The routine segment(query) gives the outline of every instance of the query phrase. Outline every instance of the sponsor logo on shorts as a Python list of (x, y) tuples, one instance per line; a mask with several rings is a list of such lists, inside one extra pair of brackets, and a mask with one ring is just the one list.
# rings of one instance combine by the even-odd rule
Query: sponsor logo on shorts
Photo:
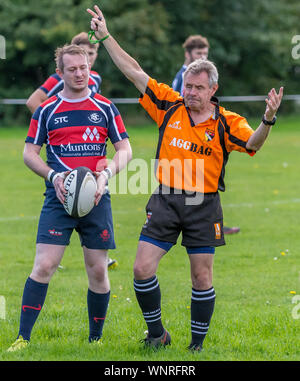
[(61, 236), (64, 234), (61, 232), (57, 231), (54, 229), (49, 229), (48, 231), (50, 235), (55, 236)]
[(107, 229), (104, 229), (100, 234), (101, 237), (104, 242), (107, 242), (109, 240), (110, 236), (110, 235)]
[(220, 223), (216, 223), (214, 224), (215, 232), (215, 239), (221, 239), (221, 230)]
[(147, 227), (147, 225), (152, 215), (152, 212), (148, 212), (147, 215), (146, 220), (143, 227), (145, 227), (143, 228)]

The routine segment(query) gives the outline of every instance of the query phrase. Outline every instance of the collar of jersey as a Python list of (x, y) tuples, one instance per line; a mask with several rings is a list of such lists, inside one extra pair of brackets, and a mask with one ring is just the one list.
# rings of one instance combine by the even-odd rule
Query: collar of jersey
[[(213, 96), (212, 95), (210, 102), (215, 106), (213, 114), (205, 121), (201, 123), (205, 123), (210, 119), (217, 120), (219, 117), (219, 101), (217, 97)], [(191, 126), (193, 127), (197, 126), (194, 122), (190, 115), (190, 113), (188, 107), (185, 106), (190, 120)]]
[(89, 98), (92, 92), (89, 88), (89, 92), (85, 97), (72, 99), (67, 98), (61, 95), (61, 93), (60, 91), (57, 95), (64, 101), (71, 103), (76, 103), (81, 102)]

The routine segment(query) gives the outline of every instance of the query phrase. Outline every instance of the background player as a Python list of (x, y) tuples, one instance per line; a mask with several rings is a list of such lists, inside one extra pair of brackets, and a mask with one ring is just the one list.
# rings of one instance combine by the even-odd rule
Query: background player
[[(26, 103), (29, 110), (33, 113), (38, 107), (41, 103), (45, 101), (50, 97), (54, 95), (63, 90), (64, 84), (63, 78), (57, 73), (54, 73), (37, 89), (31, 94)], [(80, 46), (85, 49), (89, 57), (90, 69), (93, 67), (98, 56), (99, 44), (92, 44), (89, 40), (87, 32), (82, 32), (72, 38), (71, 44), (74, 44)], [(90, 70), (90, 74), (89, 78), (88, 87), (94, 92), (101, 93), (101, 88), (102, 78), (96, 71)], [(108, 268), (111, 269), (115, 268), (118, 264), (117, 259), (108, 258)]]
[[(24, 162), (34, 172), (46, 180), (46, 195), (39, 221), (36, 244), (36, 255), (32, 271), (25, 284), (22, 302), (19, 333), (17, 340), (8, 350), (15, 351), (28, 345), (32, 329), (45, 301), (48, 285), (62, 258), (66, 247), (70, 241), (70, 237), (74, 229), (79, 233), (84, 255), (85, 265), (89, 283), (87, 297), (89, 321), (89, 342), (99, 341), (101, 337), (110, 295), (110, 287), (107, 269), (107, 250), (115, 248), (110, 196), (106, 186), (109, 178), (125, 167), (132, 155), (127, 133), (118, 110), (110, 101), (99, 94), (93, 92), (88, 88), (89, 74), (89, 64), (87, 52), (75, 44), (56, 49), (57, 72), (64, 81), (64, 87), (62, 91), (40, 105), (32, 117), (24, 149)], [(101, 172), (96, 172), (98, 186), (95, 198), (95, 206), (87, 216), (80, 218), (73, 218), (66, 213), (63, 204), (65, 191), (63, 181), (68, 171), (79, 166), (86, 166), (95, 172), (100, 152), (103, 160), (106, 155), (106, 142), (109, 137), (116, 151), (110, 165)], [(86, 144), (89, 148), (85, 148), (85, 138), (88, 128), (94, 136), (92, 144)], [(40, 149), (46, 143), (47, 163), (40, 157)]]
[[(45, 101), (50, 97), (54, 95), (63, 90), (64, 84), (62, 77), (58, 73), (54, 73), (37, 89), (31, 94), (26, 103), (29, 110), (33, 113), (41, 103)], [(98, 52), (99, 44), (91, 44), (88, 38), (88, 34), (85, 32), (83, 32), (73, 37), (71, 44), (75, 44), (84, 48), (87, 52), (89, 58), (90, 68), (90, 74), (88, 86), (94, 92), (101, 92), (101, 84), (102, 80), (100, 75), (95, 71), (91, 70), (98, 56)]]
[(182, 46), (184, 50), (184, 54), (185, 58), (184, 63), (180, 70), (177, 73), (172, 83), (172, 88), (177, 91), (183, 96), (183, 76), (186, 69), (188, 65), (197, 59), (207, 59), (209, 52), (209, 44), (207, 38), (200, 35), (192, 35), (187, 38)]
[[(117, 42), (108, 32), (102, 12), (96, 5), (94, 11), (87, 9), (92, 16), (91, 27), (98, 39), (104, 39), (103, 44), (116, 65), (141, 93), (140, 102), (159, 127), (159, 140), (157, 150), (158, 167), (157, 176), (160, 182), (159, 192), (155, 192), (151, 197), (146, 207), (147, 219), (140, 236), (134, 268), (134, 287), (137, 299), (148, 327), (148, 334), (145, 340), (145, 344), (152, 347), (170, 345), (171, 339), (161, 320), (161, 293), (156, 273), (160, 260), (176, 242), (181, 231), (183, 238), (182, 243), (189, 255), (192, 285), (191, 310), (191, 327), (192, 339), (188, 348), (193, 351), (201, 351), (203, 341), (208, 331), (215, 304), (215, 293), (212, 283), (214, 251), (216, 247), (224, 244), (224, 238), (222, 229), (223, 219), (218, 190), (225, 190), (224, 175), (229, 153), (234, 150), (252, 155), (262, 147), (276, 119), (275, 115), (280, 105), (283, 94), (283, 87), (277, 93), (273, 88), (268, 94), (263, 120), (254, 132), (244, 118), (221, 107), (217, 99), (214, 95), (218, 88), (218, 73), (214, 64), (206, 60), (196, 60), (188, 66), (184, 78), (184, 99), (170, 87), (149, 77), (135, 60), (122, 49)], [(200, 204), (186, 205), (191, 196), (191, 191), (195, 190), (192, 186), (199, 175), (196, 171), (198, 158), (204, 161), (204, 199)], [(179, 163), (170, 177), (162, 175), (169, 170), (168, 165), (175, 157)], [(196, 188), (196, 197), (201, 196)], [(183, 191), (178, 194), (174, 188)], [(170, 193), (164, 192), (166, 187)]]
[[(176, 75), (172, 83), (172, 87), (174, 90), (179, 92), (181, 96), (184, 96), (184, 74), (188, 65), (197, 59), (208, 59), (209, 50), (210, 46), (207, 38), (200, 35), (192, 35), (187, 38), (182, 46), (184, 50), (185, 60), (183, 65)], [(240, 227), (230, 227), (224, 226), (223, 228), (224, 234), (235, 234), (240, 231)]]

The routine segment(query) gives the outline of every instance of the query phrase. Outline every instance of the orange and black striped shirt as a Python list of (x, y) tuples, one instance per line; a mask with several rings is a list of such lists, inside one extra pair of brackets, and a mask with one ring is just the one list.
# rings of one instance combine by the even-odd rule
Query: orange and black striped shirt
[(217, 98), (213, 97), (211, 101), (215, 108), (215, 113), (206, 121), (195, 125), (181, 96), (166, 84), (157, 83), (154, 79), (150, 78), (144, 95), (140, 97), (139, 102), (157, 124), (159, 128), (159, 138), (156, 157), (157, 161), (156, 176), (160, 183), (169, 187), (189, 191), (195, 191), (203, 193), (210, 193), (225, 190), (224, 178), (226, 165), (230, 151), (245, 152), (252, 156), (255, 152), (246, 149), (247, 141), (254, 131), (248, 124), (246, 119), (235, 113), (231, 112), (220, 106)]

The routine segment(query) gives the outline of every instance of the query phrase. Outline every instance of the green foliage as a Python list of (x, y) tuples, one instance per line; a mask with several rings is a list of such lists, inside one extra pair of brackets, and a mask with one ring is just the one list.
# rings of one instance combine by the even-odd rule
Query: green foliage
[(208, 38), (210, 45), (210, 53), (209, 58), (216, 63), (220, 73), (220, 86), (219, 95), (232, 95), (265, 94), (273, 86), (285, 85), (287, 94), (299, 91), (299, 87), (294, 86), (295, 74), (293, 70), (297, 63), (291, 56), (291, 39), (293, 35), (299, 34), (298, 23), (300, 12), (300, 3), (296, 0), (287, 1), (275, 0), (262, 1), (258, 0), (251, 1), (243, 0), (238, 1), (216, 0), (212, 1), (198, 0), (175, 0), (163, 1), (153, 0), (152, 3), (162, 3), (169, 14), (172, 27), (170, 38), (170, 42), (178, 47), (176, 56), (177, 60), (182, 56), (181, 45), (189, 34), (202, 34)]
[[(292, 37), (300, 33), (299, 28), (300, 2), (296, 0), (241, 0), (237, 1), (213, 0), (209, 1), (201, 0), (102, 0), (100, 5), (106, 17), (109, 30), (116, 38), (122, 47), (136, 58), (146, 72), (161, 82), (171, 83), (184, 58), (182, 44), (189, 34), (201, 34), (207, 37), (211, 46), (209, 58), (215, 62), (220, 72), (220, 87), (217, 95), (263, 95), (272, 87), (284, 85), (286, 94), (298, 93), (300, 76), (299, 61), (292, 58)], [(90, 30), (90, 16), (85, 10), (94, 4), (88, 0), (39, 0), (2, 0), (0, 6), (0, 34), (6, 38), (6, 60), (0, 60), (0, 98), (26, 98), (55, 70), (54, 59), (54, 51), (57, 46), (68, 43), (76, 33)], [(100, 46), (99, 57), (94, 67), (103, 77), (102, 93), (108, 97), (135, 97), (139, 95), (134, 86), (117, 70), (104, 48)]]
[[(90, 1), (54, 0), (50, 2), (46, 0), (39, 1), (38, 6), (35, 0), (23, 1), (16, 1), (4, 0), (1, 6), (1, 17), (0, 32), (7, 40), (7, 55), (6, 60), (0, 61), (0, 70), (8, 75), (0, 77), (0, 98), (6, 97), (28, 97), (32, 91), (44, 81), (55, 70), (54, 59), (54, 52), (57, 46), (70, 42), (73, 36), (82, 31), (88, 31), (90, 27), (90, 17), (86, 10), (91, 5)], [(168, 16), (160, 4), (152, 5), (146, 0), (127, 0), (122, 2), (115, 0), (104, 0), (101, 4), (102, 9), (107, 17), (110, 32), (117, 37), (121, 45), (131, 54), (141, 61), (143, 65), (150, 75), (161, 75), (167, 71), (168, 61), (165, 60), (165, 56), (160, 54), (153, 54), (153, 49), (148, 48), (155, 45), (158, 50), (167, 51), (168, 41), (167, 27), (168, 23)], [(114, 66), (104, 50), (100, 47), (100, 57), (94, 69), (100, 72), (103, 77), (103, 92), (109, 96), (124, 97), (136, 92), (124, 77)]]

